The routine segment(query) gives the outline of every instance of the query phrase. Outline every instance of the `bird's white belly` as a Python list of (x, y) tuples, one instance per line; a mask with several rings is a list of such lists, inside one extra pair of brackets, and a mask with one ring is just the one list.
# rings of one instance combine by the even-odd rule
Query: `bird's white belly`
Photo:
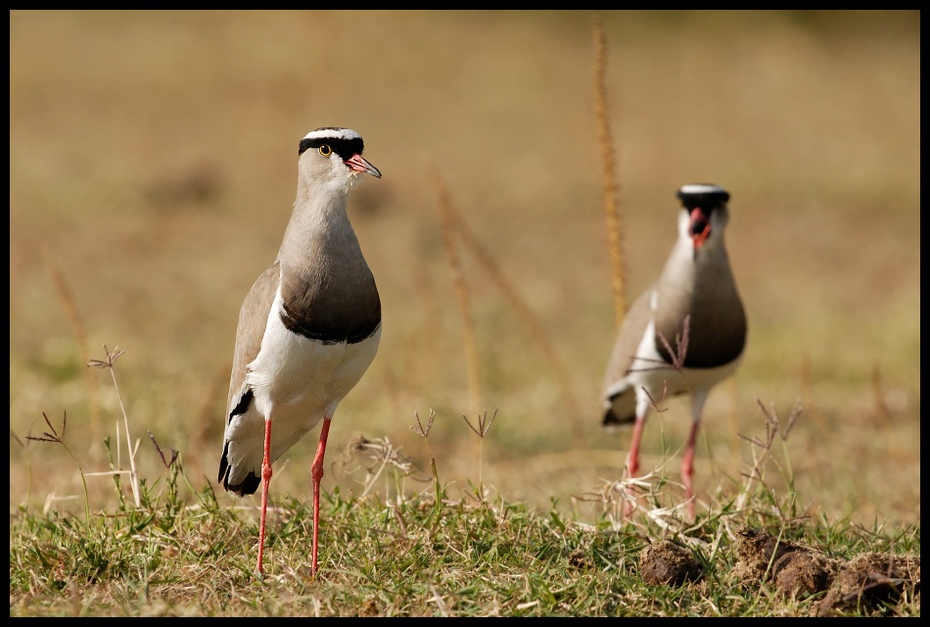
[[(358, 343), (326, 343), (291, 332), (284, 326), (279, 315), (281, 298), (278, 293), (271, 309), (259, 353), (249, 365), (245, 383), (254, 391), (254, 410), (246, 412), (240, 419), (240, 428), (249, 433), (248, 438), (255, 445), (242, 443), (248, 450), (261, 452), (263, 445), (264, 419), (270, 418), (272, 423), (272, 461), (280, 456), (326, 416), (332, 418), (338, 404), (358, 382), (373, 360), (380, 342), (381, 330), (380, 325), (373, 335)], [(256, 430), (261, 434), (256, 439)]]

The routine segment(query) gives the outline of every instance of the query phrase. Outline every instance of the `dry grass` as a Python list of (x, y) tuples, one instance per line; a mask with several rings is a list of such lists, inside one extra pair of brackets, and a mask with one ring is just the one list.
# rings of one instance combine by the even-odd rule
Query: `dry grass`
[[(85, 346), (122, 346), (120, 379), (134, 424), (185, 455), (188, 476), (210, 483), (220, 454), (223, 402), (239, 304), (255, 275), (273, 258), (292, 204), (297, 140), (311, 128), (332, 124), (356, 127), (366, 138), (366, 155), (385, 175), (356, 189), (350, 213), (382, 294), (385, 323), (381, 351), (367, 375), (339, 408), (331, 441), (385, 437), (410, 456), (423, 450), (409, 416), (436, 411), (429, 449), (447, 480), (464, 486), (480, 473), (460, 416), (476, 403), (429, 173), (436, 171), (469, 230), (539, 326), (564, 371), (540, 360), (540, 344), (526, 320), (474, 254), (462, 256), (480, 375), (481, 405), (499, 413), (482, 451), (482, 482), (525, 502), (567, 501), (620, 472), (629, 435), (607, 439), (598, 426), (599, 386), (615, 329), (612, 272), (604, 226), (604, 178), (592, 91), (592, 30), (598, 17), (606, 43), (603, 81), (612, 98), (607, 118), (615, 145), (629, 294), (653, 281), (674, 238), (675, 191), (683, 182), (716, 181), (733, 193), (728, 245), (749, 314), (751, 343), (731, 395), (717, 389), (708, 402), (694, 486), (705, 502), (739, 489), (738, 473), (750, 452), (732, 433), (753, 434), (761, 421), (757, 400), (785, 409), (802, 395), (808, 409), (792, 433), (794, 487), (811, 512), (858, 521), (920, 522), (919, 13), (447, 13), (443, 12), (177, 13), (12, 12), (11, 17), (10, 317), (11, 431), (21, 437), (65, 409), (85, 471), (106, 468), (91, 417), (97, 405), (85, 379)], [(12, 437), (9, 504), (80, 509), (81, 480), (68, 456)], [(646, 428), (643, 465), (661, 466), (686, 440), (688, 412), (674, 403)], [(280, 494), (307, 495), (313, 437), (290, 453), (274, 477)], [(104, 434), (122, 415), (114, 390), (100, 387), (99, 408)], [(138, 460), (141, 477), (157, 475), (161, 459), (143, 442)], [(88, 483), (93, 508), (112, 505), (110, 481)]]
[(434, 179), (438, 201), (442, 237), (447, 262), (455, 289), (457, 304), (460, 311), (469, 387), (468, 415), (475, 416), (480, 412), (481, 400), (480, 372), (478, 354), (478, 345), (468, 286), (462, 267), (456, 241), (456, 217), (444, 185), (438, 175)]
[(611, 263), (616, 321), (616, 328), (620, 329), (627, 309), (625, 290), (625, 267), (622, 242), (623, 234), (617, 200), (618, 188), (610, 119), (610, 111), (605, 83), (607, 47), (602, 24), (598, 20), (595, 24), (595, 70), (594, 84), (595, 116), (598, 127), (598, 141), (601, 147), (604, 206), (607, 230), (608, 251)]

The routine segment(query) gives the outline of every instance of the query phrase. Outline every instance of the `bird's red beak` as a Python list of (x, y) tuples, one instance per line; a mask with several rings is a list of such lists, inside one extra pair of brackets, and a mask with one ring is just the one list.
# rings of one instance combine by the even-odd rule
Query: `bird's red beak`
[(381, 172), (359, 154), (355, 154), (349, 159), (345, 160), (346, 165), (353, 171), (363, 173), (367, 173), (377, 178), (381, 178)]
[(707, 214), (699, 207), (695, 207), (691, 212), (690, 216), (691, 222), (689, 231), (693, 241), (694, 249), (697, 250), (702, 246), (711, 231), (711, 225)]

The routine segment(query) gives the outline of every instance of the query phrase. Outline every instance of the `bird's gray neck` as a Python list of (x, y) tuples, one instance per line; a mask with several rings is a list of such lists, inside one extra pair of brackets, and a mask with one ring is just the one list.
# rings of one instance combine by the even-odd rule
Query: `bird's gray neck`
[(690, 316), (687, 338), (680, 338), (686, 342), (684, 366), (695, 368), (712, 368), (729, 363), (741, 354), (745, 344), (746, 330), (745, 314), (732, 273), (722, 235), (720, 232), (714, 241), (709, 241), (695, 252), (689, 237), (680, 238), (658, 283), (658, 308), (656, 315), (657, 349), (667, 360), (672, 361), (659, 334), (677, 351), (679, 347), (675, 338), (684, 332), (684, 318)]
[(354, 242), (354, 249), (359, 247), (347, 215), (347, 193), (336, 190), (327, 190), (320, 186), (314, 188), (301, 185), (298, 189), (291, 217), (287, 226), (277, 259), (284, 265), (292, 267), (303, 265), (324, 250), (338, 250), (338, 246), (347, 239)]
[(324, 190), (310, 191), (299, 189), (293, 213), (277, 257), (281, 270), (281, 291), (284, 309), (282, 320), (289, 329), (304, 336), (325, 341), (360, 341), (372, 334), (381, 322), (380, 300), (373, 276), (365, 260), (346, 211), (347, 193), (328, 193)]

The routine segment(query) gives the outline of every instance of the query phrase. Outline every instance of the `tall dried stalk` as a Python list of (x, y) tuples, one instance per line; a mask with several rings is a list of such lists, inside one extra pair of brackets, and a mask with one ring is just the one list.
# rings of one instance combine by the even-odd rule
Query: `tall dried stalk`
[(595, 112), (598, 128), (598, 137), (602, 158), (602, 175), (604, 191), (604, 208), (607, 225), (608, 245), (612, 270), (612, 282), (617, 330), (621, 326), (626, 312), (625, 297), (625, 276), (623, 259), (622, 232), (617, 199), (618, 187), (615, 175), (615, 164), (611, 131), (608, 116), (607, 92), (605, 80), (607, 53), (607, 47), (602, 25), (599, 21), (595, 21), (595, 63), (594, 82)]
[[(40, 250), (56, 291), (71, 325), (81, 355), (82, 363), (86, 363), (90, 357), (86, 329), (78, 310), (76, 301), (62, 274), (55, 264), (46, 246), (44, 244)], [(84, 381), (87, 390), (91, 431), (91, 446), (96, 447), (101, 435), (97, 381), (90, 372), (85, 369), (84, 374)]]
[(433, 180), (439, 203), (441, 233), (448, 263), (451, 270), (462, 321), (464, 343), (469, 389), (469, 415), (477, 415), (480, 407), (480, 389), (478, 351), (474, 322), (472, 318), (469, 293), (454, 240), (454, 218), (447, 192), (438, 173), (433, 173)]
[(872, 371), (872, 386), (874, 398), (876, 415), (880, 423), (884, 426), (890, 425), (892, 421), (891, 414), (885, 400), (884, 389), (882, 384), (880, 363), (877, 360)]
[(822, 413), (813, 399), (812, 382), (812, 368), (810, 354), (807, 349), (802, 349), (801, 356), (801, 361), (799, 372), (801, 395), (806, 414), (809, 418), (809, 422), (817, 433), (817, 436), (811, 440), (812, 443), (822, 441), (822, 438), (830, 438), (830, 430)]
[(556, 374), (568, 414), (572, 417), (571, 421), (575, 446), (580, 447), (584, 446), (584, 439), (579, 410), (571, 387), (570, 378), (551, 345), (540, 321), (509, 281), (488, 252), (483, 248), (462, 218), (449, 203), (446, 209), (452, 230), (476, 259), (492, 280), (498, 287), (528, 329)]

